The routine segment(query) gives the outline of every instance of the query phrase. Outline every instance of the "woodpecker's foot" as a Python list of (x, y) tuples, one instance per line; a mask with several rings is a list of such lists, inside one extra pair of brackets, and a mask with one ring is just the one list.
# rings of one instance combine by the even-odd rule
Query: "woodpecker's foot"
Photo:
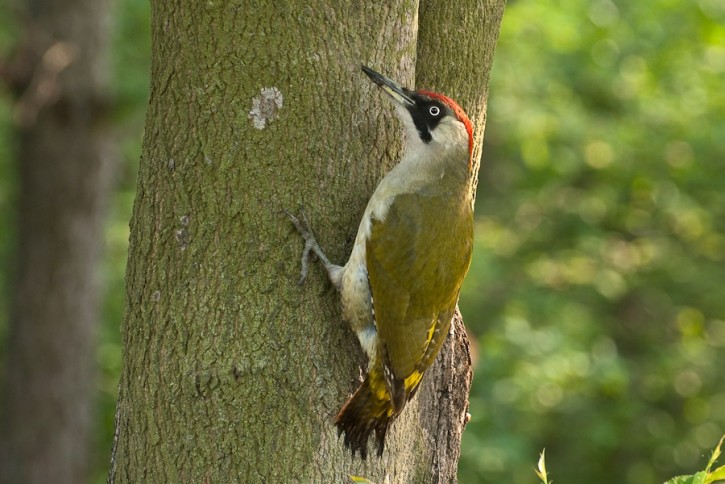
[(317, 242), (309, 225), (306, 215), (302, 209), (300, 213), (301, 220), (286, 209), (284, 211), (305, 241), (305, 245), (303, 251), (301, 259), (301, 276), (299, 282), (300, 286), (305, 282), (308, 271), (308, 262), (311, 251), (321, 260), (327, 270), (332, 265)]

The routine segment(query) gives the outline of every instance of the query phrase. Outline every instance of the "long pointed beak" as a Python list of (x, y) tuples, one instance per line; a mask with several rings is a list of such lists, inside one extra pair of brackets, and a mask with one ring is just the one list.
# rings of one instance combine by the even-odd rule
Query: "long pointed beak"
[(414, 106), (415, 104), (414, 100), (410, 97), (410, 91), (405, 88), (400, 86), (390, 79), (364, 65), (360, 65), (363, 71), (372, 81), (378, 85), (391, 97), (397, 102), (404, 106)]

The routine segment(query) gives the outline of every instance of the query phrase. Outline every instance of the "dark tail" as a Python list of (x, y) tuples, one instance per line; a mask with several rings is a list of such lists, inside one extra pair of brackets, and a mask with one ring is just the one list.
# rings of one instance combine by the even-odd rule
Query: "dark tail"
[(345, 433), (344, 444), (352, 451), (353, 457), (358, 450), (363, 460), (367, 455), (367, 445), (370, 434), (374, 431), (377, 444), (377, 456), (382, 456), (386, 432), (394, 416), (393, 408), (382, 378), (373, 378), (373, 387), (377, 387), (376, 382), (382, 386), (378, 391), (373, 392), (371, 388), (371, 377), (369, 374), (355, 392), (345, 404), (337, 415), (335, 423), (338, 429), (338, 434)]

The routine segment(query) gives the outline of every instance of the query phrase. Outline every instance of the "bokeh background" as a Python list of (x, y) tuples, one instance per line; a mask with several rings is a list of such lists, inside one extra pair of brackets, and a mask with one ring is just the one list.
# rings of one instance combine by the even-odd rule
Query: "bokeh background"
[[(483, 162), (478, 192), (474, 262), (460, 301), (471, 336), (476, 363), (470, 410), (472, 419), (464, 435), (459, 477), (461, 483), (537, 482), (532, 468), (545, 447), (548, 467), (556, 483), (660, 483), (674, 475), (700, 470), (725, 429), (725, 0), (651, 0), (644, 2), (601, 0), (513, 0), (506, 8), (492, 73)], [(145, 0), (120, 0), (116, 10), (113, 54), (115, 117), (121, 156), (108, 220), (103, 271), (107, 286), (97, 359), (101, 372), (97, 392), (98, 419), (94, 461), (94, 482), (106, 481), (121, 355), (119, 328), (123, 312), (125, 259), (147, 92), (150, 57), (149, 6)], [(15, 209), (19, 187), (11, 95), (0, 86), (0, 259), (5, 269), (15, 255)], [(0, 54), (10, 50), (19, 31), (9, 10), (0, 8)], [(3, 277), (0, 293), (0, 344), (7, 338), (10, 277)]]

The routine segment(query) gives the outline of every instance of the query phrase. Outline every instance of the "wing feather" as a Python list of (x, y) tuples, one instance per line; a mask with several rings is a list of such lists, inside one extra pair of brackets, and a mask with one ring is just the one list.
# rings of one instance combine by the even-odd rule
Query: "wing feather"
[[(448, 332), (464, 276), (470, 263), (472, 244), (472, 211), (469, 204), (452, 198), (449, 193), (430, 193), (420, 192), (396, 195), (383, 221), (373, 219), (370, 238), (367, 243), (366, 259), (372, 292), (375, 303), (376, 326), (393, 373), (396, 379), (405, 381), (406, 389), (416, 386), (426, 368), (431, 364)], [(437, 220), (435, 214), (446, 213), (446, 221)]]

